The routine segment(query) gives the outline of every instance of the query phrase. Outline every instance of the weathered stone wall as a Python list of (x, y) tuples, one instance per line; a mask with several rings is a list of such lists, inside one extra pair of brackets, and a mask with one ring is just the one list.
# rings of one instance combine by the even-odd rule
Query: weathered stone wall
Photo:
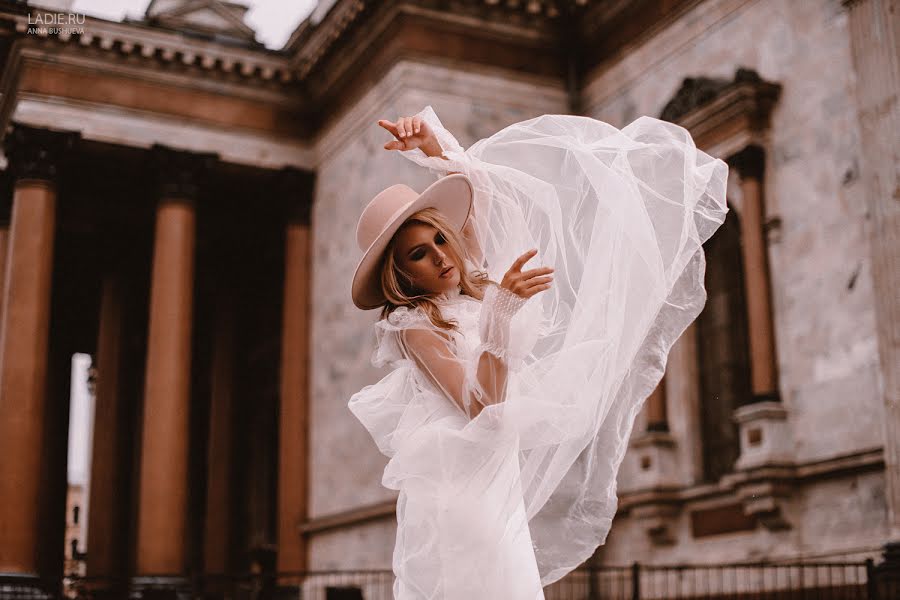
[[(773, 113), (764, 184), (766, 219), (781, 219), (768, 238), (780, 391), (788, 414), (796, 463), (807, 463), (880, 447), (883, 409), (879, 391), (879, 375), (866, 213), (859, 173), (861, 155), (847, 14), (838, 0), (708, 0), (653, 37), (597, 69), (586, 86), (585, 103), (589, 115), (621, 127), (640, 115), (658, 116), (686, 77), (701, 76), (731, 78), (739, 66), (756, 70), (765, 79), (784, 86)], [(676, 529), (677, 545), (666, 548), (649, 548), (646, 534), (630, 519), (617, 519), (603, 556), (612, 562), (654, 558), (660, 561), (744, 560), (771, 555), (773, 542), (782, 556), (806, 556), (876, 549), (884, 540), (883, 475), (876, 473), (829, 482), (818, 481), (796, 488), (784, 508), (794, 529), (776, 533), (725, 534), (700, 541), (692, 540), (684, 513)], [(690, 398), (669, 397), (670, 421), (681, 423)], [(673, 431), (678, 446), (690, 445), (681, 428)], [(629, 472), (621, 472), (620, 484), (630, 479)]]

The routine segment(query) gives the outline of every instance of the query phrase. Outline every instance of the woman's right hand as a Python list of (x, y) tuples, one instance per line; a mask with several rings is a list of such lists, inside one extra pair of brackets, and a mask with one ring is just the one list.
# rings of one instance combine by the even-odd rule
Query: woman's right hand
[(424, 120), (417, 116), (399, 117), (395, 123), (385, 119), (378, 120), (377, 124), (390, 132), (396, 139), (383, 144), (385, 149), (406, 151), (420, 148), (429, 156), (441, 155), (441, 149), (431, 128)]
[(553, 279), (552, 274), (554, 270), (552, 267), (544, 267), (528, 270), (523, 272), (522, 268), (526, 262), (537, 254), (537, 249), (532, 249), (516, 259), (501, 281), (500, 286), (523, 298), (529, 298), (542, 291), (549, 289)]

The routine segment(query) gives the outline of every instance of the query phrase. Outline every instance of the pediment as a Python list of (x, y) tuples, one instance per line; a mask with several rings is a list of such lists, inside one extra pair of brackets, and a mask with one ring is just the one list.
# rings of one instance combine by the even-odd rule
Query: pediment
[(225, 0), (152, 0), (145, 12), (144, 20), (150, 24), (180, 31), (205, 34), (212, 37), (227, 38), (256, 44), (255, 31), (244, 22), (244, 17), (249, 7), (238, 3)]

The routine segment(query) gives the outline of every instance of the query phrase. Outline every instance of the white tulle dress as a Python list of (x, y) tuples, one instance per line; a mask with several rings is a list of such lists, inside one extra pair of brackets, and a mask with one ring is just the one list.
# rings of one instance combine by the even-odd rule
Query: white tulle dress
[(396, 600), (543, 599), (543, 588), (582, 564), (606, 538), (617, 506), (616, 478), (638, 410), (662, 378), (669, 349), (706, 304), (704, 243), (725, 220), (727, 165), (697, 149), (686, 129), (644, 116), (621, 130), (598, 120), (580, 116), (545, 115), (510, 126), (464, 150), (428, 106), (419, 115), (433, 128), (448, 160), (411, 150), (400, 154), (442, 176), (450, 172), (464, 172), (474, 183), (474, 225), (483, 258), (476, 266), (499, 282), (516, 257), (532, 247), (539, 252), (525, 267), (554, 266), (554, 285), (526, 301), (495, 285), (488, 286), (483, 302), (455, 291), (438, 299), (443, 316), (458, 324), (451, 333), (434, 326), (420, 309), (400, 308), (376, 323), (375, 365), (391, 367), (385, 378), (353, 395), (348, 406), (390, 460), (383, 474), (382, 485), (399, 491), (394, 567)]

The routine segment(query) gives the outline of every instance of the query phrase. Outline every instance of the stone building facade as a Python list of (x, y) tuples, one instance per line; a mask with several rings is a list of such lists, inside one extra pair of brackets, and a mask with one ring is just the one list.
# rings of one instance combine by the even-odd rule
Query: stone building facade
[[(360, 209), (380, 190), (401, 180), (421, 190), (434, 177), (382, 148), (387, 136), (375, 120), (414, 114), (429, 104), (465, 147), (513, 122), (548, 113), (583, 114), (622, 127), (641, 114), (665, 118), (686, 126), (703, 149), (730, 162), (729, 218), (707, 246), (707, 307), (670, 353), (665, 377), (639, 416), (619, 479), (620, 511), (596, 564), (829, 560), (877, 557), (900, 536), (897, 254), (897, 9), (895, 0), (719, 0), (549, 1), (334, 0), (321, 3), (280, 52), (263, 49), (241, 22), (242, 11), (228, 2), (209, 2), (191, 13), (178, 2), (152, 2), (143, 20), (115, 23), (88, 18), (77, 34), (30, 33), (27, 6), (13, 1), (2, 4), (2, 98), (9, 194), (0, 245), (4, 265), (0, 358), (0, 402), (17, 408), (0, 415), (0, 469), (4, 471), (0, 527), (14, 542), (0, 546), (0, 571), (29, 575), (57, 573), (62, 556), (64, 493), (58, 483), (65, 445), (50, 441), (66, 420), (65, 383), (55, 374), (71, 351), (91, 352), (99, 365), (87, 573), (166, 574), (242, 571), (261, 555), (277, 570), (390, 569), (395, 528), (395, 496), (379, 484), (385, 460), (345, 404), (354, 391), (384, 375), (370, 365), (374, 314), (357, 311), (349, 300), (350, 276), (358, 258), (353, 234)], [(91, 319), (71, 318), (74, 306)]]

